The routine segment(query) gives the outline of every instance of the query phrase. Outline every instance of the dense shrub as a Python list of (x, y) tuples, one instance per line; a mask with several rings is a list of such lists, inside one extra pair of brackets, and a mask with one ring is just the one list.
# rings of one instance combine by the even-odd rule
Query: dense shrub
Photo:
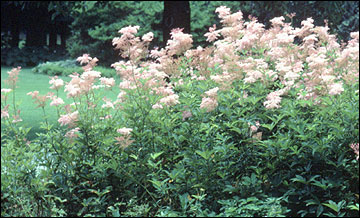
[(3, 65), (15, 67), (13, 66), (35, 66), (39, 63), (48, 61), (52, 61), (61, 60), (65, 58), (67, 53), (65, 50), (60, 48), (52, 51), (45, 47), (34, 47), (29, 46), (21, 48), (15, 48), (9, 47), (1, 49), (1, 64)]
[[(176, 216), (359, 216), (359, 200), (359, 32), (351, 33), (352, 40), (340, 47), (335, 36), (328, 33), (328, 27), (313, 25), (314, 20), (309, 18), (301, 22), (301, 28), (294, 28), (281, 17), (271, 18), (271, 28), (266, 28), (254, 18), (245, 22), (241, 11), (231, 14), (229, 8), (223, 6), (216, 9), (223, 27), (212, 27), (205, 35), (211, 46), (192, 49), (192, 37), (178, 29), (173, 30), (167, 46), (161, 49), (148, 49), (154, 34), (148, 33), (137, 39), (138, 25), (122, 28), (112, 42), (123, 58), (112, 65), (121, 79), (117, 99), (109, 99), (106, 94), (114, 89), (115, 79), (102, 77), (101, 72), (95, 70), (98, 59), (87, 54), (77, 58), (84, 70), (81, 75), (72, 73), (70, 82), (63, 87), (68, 97), (74, 100), (74, 104), (62, 106), (63, 102), (57, 95), (64, 85), (63, 81), (55, 77), (49, 81), (56, 93), (43, 94), (36, 91), (28, 93), (43, 111), (45, 133), (39, 133), (38, 138), (31, 142), (26, 139), (28, 129), (22, 126), (20, 114), (15, 103), (15, 87), (20, 68), (14, 68), (7, 79), (8, 89), (2, 89), (2, 124), (7, 125), (1, 137), (2, 143), (2, 215), (11, 216)], [(49, 124), (45, 115), (48, 101), (57, 108), (59, 124)]]
[[(79, 65), (75, 59), (73, 60), (70, 59), (66, 60), (58, 61), (48, 62), (50, 61), (43, 63), (39, 64), (31, 70), (34, 71), (32, 72), (43, 74), (54, 76), (67, 76), (72, 74), (75, 72), (79, 73), (83, 73), (84, 69)], [(113, 69), (98, 66), (94, 68), (94, 69), (98, 71), (101, 71), (103, 76), (106, 77), (115, 77), (117, 72)]]

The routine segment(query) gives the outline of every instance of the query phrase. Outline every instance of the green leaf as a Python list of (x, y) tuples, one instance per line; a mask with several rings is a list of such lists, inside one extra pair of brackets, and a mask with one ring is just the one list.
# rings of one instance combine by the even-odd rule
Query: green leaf
[(321, 214), (322, 214), (324, 209), (322, 205), (318, 205), (317, 212), (316, 213), (318, 218)]
[(333, 210), (338, 213), (342, 207), (345, 203), (345, 201), (344, 200), (339, 202), (337, 205), (334, 201), (330, 200), (329, 199), (329, 203), (323, 203), (323, 205), (328, 207), (332, 209)]
[(154, 154), (150, 154), (151, 158), (154, 160), (158, 157), (164, 152), (162, 151), (163, 152), (159, 152)]
[(136, 161), (138, 158), (136, 155), (132, 154), (131, 153), (130, 157), (134, 158)]
[(156, 188), (160, 188), (162, 184), (160, 181), (154, 180), (150, 180), (148, 181), (152, 182), (155, 187)]
[(261, 126), (266, 128), (270, 130), (271, 132), (274, 127), (275, 127), (276, 123), (271, 123), (273, 124), (261, 124)]
[(357, 203), (358, 204), (348, 206), (348, 208), (352, 210), (356, 210), (359, 211), (359, 204)]
[(308, 184), (308, 183), (305, 178), (299, 175), (296, 175), (296, 178), (294, 178), (290, 179), (294, 182), (299, 182), (304, 184)]
[(211, 156), (213, 152), (213, 151), (208, 150), (206, 151), (202, 151), (196, 150), (195, 152), (206, 160), (208, 160)]
[(306, 206), (313, 205), (319, 205), (320, 202), (317, 201), (313, 199), (308, 200), (304, 201), (306, 202)]
[(188, 198), (189, 194), (187, 193), (182, 194), (184, 195), (179, 195), (179, 198), (181, 206), (184, 211), (187, 209), (189, 200)]

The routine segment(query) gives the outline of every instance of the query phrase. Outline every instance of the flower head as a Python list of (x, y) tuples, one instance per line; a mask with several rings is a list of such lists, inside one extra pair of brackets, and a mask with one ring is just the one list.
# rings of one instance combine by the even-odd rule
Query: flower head
[(282, 93), (278, 91), (276, 91), (269, 93), (267, 96), (267, 101), (266, 101), (263, 103), (266, 108), (269, 109), (276, 108), (280, 108), (281, 98), (280, 96)]
[(217, 13), (219, 13), (219, 18), (223, 18), (228, 15), (230, 14), (230, 9), (225, 6), (221, 6), (219, 7), (214, 11)]
[(75, 111), (75, 112), (63, 115), (62, 114), (58, 120), (58, 121), (62, 127), (64, 125), (69, 125), (67, 126), (72, 127), (74, 125), (77, 120), (78, 122), (78, 111)]
[(151, 42), (153, 39), (154, 38), (154, 34), (151, 32), (148, 33), (144, 35), (143, 34), (142, 40), (146, 42)]
[(116, 139), (117, 143), (115, 143), (120, 145), (122, 149), (124, 149), (130, 145), (133, 141), (134, 140), (130, 140), (130, 133), (131, 133), (133, 129), (124, 127), (124, 128), (117, 129), (117, 132), (121, 134), (123, 136), (117, 137), (115, 137), (115, 141)]
[(117, 132), (123, 135), (129, 135), (131, 133), (133, 129), (124, 127), (123, 128), (117, 129)]
[(77, 61), (81, 63), (79, 64), (85, 64), (89, 63), (92, 59), (89, 55), (90, 54), (83, 54), (83, 56), (77, 58)]
[(217, 91), (220, 89), (217, 87), (214, 88), (209, 90), (204, 93), (209, 97), (213, 97), (213, 98), (217, 97)]
[(339, 94), (344, 91), (344, 89), (341, 83), (335, 83), (331, 85), (330, 86), (329, 94), (331, 95), (335, 95)]
[(184, 120), (193, 116), (192, 115), (191, 111), (183, 111), (182, 116), (183, 117), (182, 121), (186, 121)]
[(354, 143), (349, 146), (353, 149), (353, 150), (356, 155), (356, 158), (358, 161), (359, 157), (359, 143)]
[(58, 79), (58, 78), (56, 75), (54, 78), (53, 76), (49, 82), (49, 84), (53, 85), (49, 88), (51, 89), (60, 90), (58, 89), (64, 85), (64, 81), (62, 79)]
[(193, 40), (192, 41), (192, 36), (189, 34), (182, 33), (183, 29), (177, 28), (175, 29), (173, 29), (170, 34), (172, 39), (168, 40), (167, 45), (166, 47), (170, 56), (174, 55), (178, 55), (186, 51), (191, 48)]
[(112, 78), (105, 78), (103, 77), (99, 79), (101, 82), (101, 84), (105, 85), (107, 87), (111, 87), (115, 85), (115, 80)]
[(269, 21), (271, 22), (273, 26), (281, 26), (285, 23), (283, 21), (286, 19), (282, 16), (280, 17), (276, 17)]
[(162, 103), (168, 106), (172, 106), (181, 103), (178, 100), (179, 96), (177, 94), (174, 94), (167, 96), (161, 99), (160, 98), (160, 103)]
[(79, 133), (80, 128), (77, 127), (77, 128), (72, 129), (65, 134), (65, 138), (66, 137), (70, 139), (76, 138), (80, 135), (76, 134)]
[(52, 99), (52, 103), (51, 101), (50, 106), (56, 106), (64, 104), (64, 101), (59, 97), (54, 96)]
[(4, 118), (9, 118), (9, 116), (8, 109), (10, 105), (6, 105), (2, 110), (1, 108), (1, 119)]
[(213, 27), (211, 27), (209, 28), (209, 32), (204, 35), (206, 38), (207, 36), (207, 40), (205, 41), (212, 42), (214, 41), (220, 36), (218, 31), (214, 31), (216, 30), (216, 26), (214, 23)]
[(1, 92), (6, 93), (8, 93), (12, 91), (12, 89), (7, 89), (3, 88), (5, 89), (1, 89)]
[(207, 110), (207, 112), (210, 112), (214, 110), (218, 105), (218, 103), (216, 99), (211, 97), (206, 97), (202, 98), (202, 101), (200, 105), (200, 108), (203, 108)]
[(128, 36), (129, 35), (133, 35), (137, 34), (137, 32), (140, 27), (141, 26), (131, 26), (130, 24), (130, 26), (122, 28), (122, 29), (118, 31), (118, 32)]
[(5, 83), (9, 84), (13, 90), (14, 88), (15, 90), (16, 81), (17, 83), (19, 73), (21, 69), (21, 67), (16, 67), (18, 68), (13, 68), (11, 71), (7, 72), (9, 75), (7, 79), (6, 78)]

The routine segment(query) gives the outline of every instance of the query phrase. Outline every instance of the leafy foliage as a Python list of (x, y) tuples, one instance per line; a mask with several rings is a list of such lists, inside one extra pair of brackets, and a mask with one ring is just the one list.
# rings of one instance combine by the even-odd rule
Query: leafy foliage
[[(52, 76), (59, 76), (61, 75), (66, 76), (70, 75), (75, 72), (82, 73), (84, 72), (84, 70), (81, 66), (77, 64), (76, 60), (75, 60), (67, 59), (69, 60), (55, 61), (47, 62), (39, 64), (31, 70), (34, 71), (32, 72), (44, 74)], [(104, 76), (109, 77), (114, 77), (116, 74), (115, 70), (103, 67), (95, 67), (95, 70), (101, 71)]]
[(155, 37), (158, 41), (153, 42), (155, 47), (155, 45), (159, 46), (162, 36), (161, 25), (163, 6), (162, 2), (136, 2), (123, 1), (119, 2), (79, 2), (79, 5), (75, 7), (71, 10), (71, 15), (74, 19), (74, 21), (71, 25), (72, 35), (67, 42), (67, 50), (72, 57), (78, 57), (84, 53), (88, 53), (98, 58), (102, 64), (106, 64), (108, 66), (118, 60), (118, 54), (113, 50), (112, 41), (114, 37), (118, 36), (117, 31), (125, 26), (137, 24), (142, 27), (142, 30), (138, 33), (142, 35), (148, 32), (153, 32)]
[(31, 66), (35, 66), (39, 63), (50, 61), (54, 61), (61, 60), (65, 58), (67, 53), (64, 49), (59, 49), (51, 51), (45, 47), (34, 47), (26, 46), (22, 48), (10, 48), (12, 47), (1, 49), (1, 61), (2, 65), (11, 66), (24, 66), (22, 67)]

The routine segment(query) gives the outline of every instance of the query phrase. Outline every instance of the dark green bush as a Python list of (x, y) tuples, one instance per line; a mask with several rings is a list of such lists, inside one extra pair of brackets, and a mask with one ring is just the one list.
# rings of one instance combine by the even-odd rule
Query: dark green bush
[(1, 64), (7, 66), (20, 66), (24, 67), (29, 66), (35, 66), (39, 63), (49, 61), (53, 61), (60, 60), (66, 58), (66, 51), (63, 49), (58, 49), (51, 51), (46, 47), (28, 47), (20, 48), (9, 48), (1, 49)]
[[(79, 65), (77, 61), (69, 59), (70, 60), (57, 61), (51, 62), (47, 62), (39, 64), (31, 70), (34, 72), (48, 75), (53, 76), (57, 75), (58, 76), (67, 76), (75, 72), (80, 73), (84, 72), (83, 68)], [(102, 73), (102, 76), (107, 77), (112, 77), (116, 76), (116, 72), (114, 69), (98, 66), (93, 69)]]

